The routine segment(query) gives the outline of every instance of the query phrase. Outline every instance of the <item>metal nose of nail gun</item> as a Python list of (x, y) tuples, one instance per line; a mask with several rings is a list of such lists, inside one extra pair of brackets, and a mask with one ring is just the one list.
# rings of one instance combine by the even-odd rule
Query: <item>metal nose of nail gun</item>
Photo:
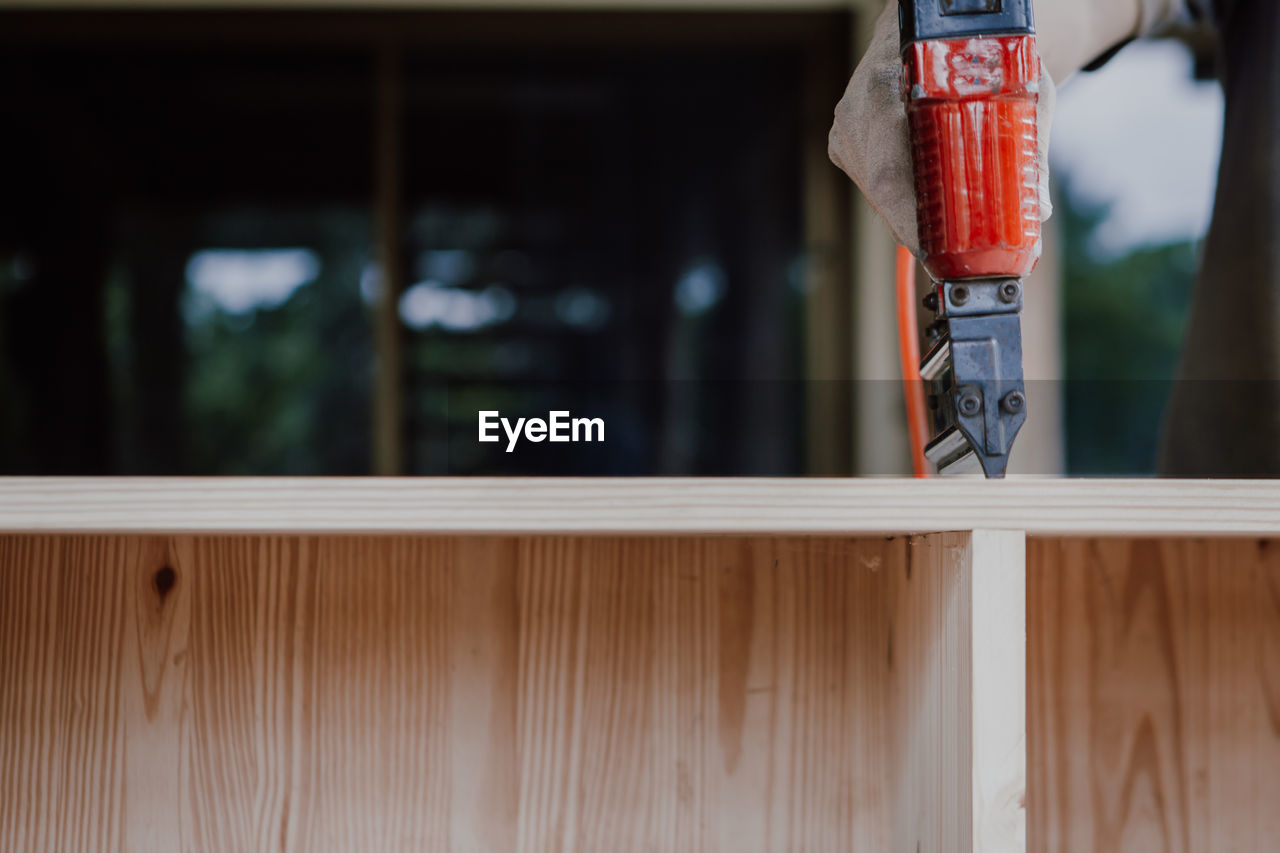
[(1023, 289), (1020, 279), (1005, 278), (988, 280), (944, 281), (925, 300), (925, 307), (937, 313), (929, 333), (936, 341), (920, 364), (920, 376), (926, 383), (933, 438), (926, 447), (924, 453), (941, 475), (982, 474), (996, 479), (1005, 475), (1013, 442), (1026, 419), (1027, 402), (1023, 376), (1020, 319)]

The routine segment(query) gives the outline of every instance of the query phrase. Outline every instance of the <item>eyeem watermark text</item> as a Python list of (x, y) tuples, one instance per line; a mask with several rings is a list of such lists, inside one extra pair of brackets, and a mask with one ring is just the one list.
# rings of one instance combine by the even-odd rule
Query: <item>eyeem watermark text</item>
[(519, 418), (513, 423), (496, 411), (479, 411), (478, 416), (478, 440), (483, 443), (494, 443), (502, 440), (501, 431), (507, 439), (506, 453), (512, 453), (521, 438), (536, 443), (547, 441), (555, 443), (581, 443), (604, 442), (604, 420), (600, 418), (573, 418), (569, 411), (550, 411), (546, 420), (539, 418)]

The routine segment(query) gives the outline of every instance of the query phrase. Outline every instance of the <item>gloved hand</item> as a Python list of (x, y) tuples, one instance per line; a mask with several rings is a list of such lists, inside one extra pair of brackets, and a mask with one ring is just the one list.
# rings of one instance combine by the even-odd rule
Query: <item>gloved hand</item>
[[(902, 96), (902, 61), (899, 50), (897, 0), (889, 0), (877, 22), (871, 42), (835, 111), (835, 120), (829, 136), (829, 157), (857, 184), (901, 244), (920, 256), (907, 119)], [(1043, 64), (1038, 112), (1041, 220), (1048, 219), (1052, 211), (1049, 190), (1048, 149), (1055, 92), (1054, 79), (1061, 80), (1128, 38), (1146, 34), (1184, 12), (1185, 0), (1035, 0), (1037, 41)]]

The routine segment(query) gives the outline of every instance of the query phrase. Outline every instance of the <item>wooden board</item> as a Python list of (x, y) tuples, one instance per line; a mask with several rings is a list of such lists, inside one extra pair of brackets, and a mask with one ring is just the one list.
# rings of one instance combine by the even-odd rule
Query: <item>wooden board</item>
[(990, 853), (1025, 850), (1026, 742), (1024, 724), (1025, 625), (1024, 620), (1024, 537), (1013, 532), (973, 531), (919, 539), (905, 563), (890, 568), (890, 691), (894, 737), (890, 758), (893, 850), (903, 853), (946, 853), (972, 850)]
[(1029, 547), (1029, 848), (1036, 851), (1280, 851), (1280, 579), (1280, 540), (1033, 540)]
[(0, 478), (0, 531), (248, 533), (468, 533), (733, 534), (739, 535), (810, 534), (836, 535), (930, 533), (951, 530), (1002, 529), (1041, 535), (1280, 535), (1280, 483), (1263, 481), (1011, 480), (688, 479), (352, 478)]
[(561, 850), (836, 851), (889, 849), (886, 577), (907, 560), (907, 541), (832, 539), (380, 538), (0, 536), (0, 850)]

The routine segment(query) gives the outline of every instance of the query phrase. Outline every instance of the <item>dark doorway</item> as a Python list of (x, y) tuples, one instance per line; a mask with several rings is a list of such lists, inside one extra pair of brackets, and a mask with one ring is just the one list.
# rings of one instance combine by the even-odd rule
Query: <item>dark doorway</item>
[[(0, 209), (0, 469), (8, 473), (360, 474), (373, 472), (380, 442), (397, 473), (433, 474), (805, 474), (806, 194), (814, 178), (808, 154), (826, 127), (807, 105), (833, 97), (843, 79), (848, 18), (832, 14), (54, 14), (5, 14), (0, 105), (12, 119), (0, 140), (4, 193)], [(475, 442), (476, 412), (490, 409), (527, 417), (562, 409), (607, 419), (610, 440), (587, 451), (542, 446), (515, 453)]]

